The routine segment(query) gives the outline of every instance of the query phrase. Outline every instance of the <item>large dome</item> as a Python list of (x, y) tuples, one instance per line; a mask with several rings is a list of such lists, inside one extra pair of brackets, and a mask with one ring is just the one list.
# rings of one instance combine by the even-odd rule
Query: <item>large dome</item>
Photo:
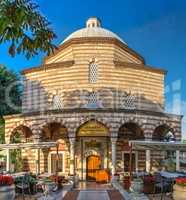
[(128, 44), (122, 40), (119, 36), (112, 32), (108, 30), (101, 27), (101, 22), (96, 18), (89, 18), (86, 23), (86, 28), (83, 28), (74, 32), (67, 37), (62, 43), (63, 43), (69, 40), (77, 38), (98, 37), (109, 38), (113, 38), (117, 39), (126, 45)]

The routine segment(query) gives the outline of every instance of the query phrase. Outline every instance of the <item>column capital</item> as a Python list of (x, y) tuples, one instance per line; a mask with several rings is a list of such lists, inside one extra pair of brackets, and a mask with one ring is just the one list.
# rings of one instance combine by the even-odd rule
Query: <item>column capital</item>
[(76, 138), (74, 137), (70, 137), (69, 140), (70, 144), (75, 144), (75, 142)]
[(116, 143), (118, 139), (117, 137), (111, 137), (111, 143)]
[(118, 136), (118, 132), (117, 131), (113, 131), (112, 133), (111, 131), (110, 137), (113, 138), (117, 138)]

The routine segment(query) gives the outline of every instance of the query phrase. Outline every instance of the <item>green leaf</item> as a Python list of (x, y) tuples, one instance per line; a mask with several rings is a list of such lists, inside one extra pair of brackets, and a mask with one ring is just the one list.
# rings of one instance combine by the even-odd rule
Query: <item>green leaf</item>
[(26, 57), (29, 58), (39, 53), (40, 50), (48, 54), (52, 52), (56, 48), (52, 41), (56, 36), (52, 29), (49, 26), (50, 24), (46, 18), (42, 16), (38, 10), (38, 5), (28, 0), (0, 0), (0, 44), (7, 41), (11, 43), (9, 50), (9, 54), (14, 57), (16, 53), (20, 54), (21, 53), (25, 54)]

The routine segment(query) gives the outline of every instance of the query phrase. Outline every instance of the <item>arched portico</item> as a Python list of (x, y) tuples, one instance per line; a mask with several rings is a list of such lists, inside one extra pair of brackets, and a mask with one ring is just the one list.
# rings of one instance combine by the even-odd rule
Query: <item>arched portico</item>
[(18, 143), (29, 142), (33, 142), (33, 135), (31, 129), (28, 127), (23, 125), (19, 125), (21, 126), (16, 127), (12, 132), (10, 136), (10, 143)]
[(109, 148), (110, 143), (109, 136), (110, 136), (109, 129), (106, 125), (99, 121), (93, 119), (88, 121), (87, 121), (81, 125), (79, 127), (76, 132), (76, 137), (75, 156), (76, 164), (75, 168), (81, 180), (86, 180), (87, 176), (87, 158), (93, 156), (98, 156), (99, 154), (100, 160), (100, 169), (105, 169), (105, 170), (109, 168), (109, 164), (110, 160), (109, 155)]
[[(68, 131), (66, 127), (62, 124), (61, 123), (56, 121), (57, 122), (53, 122), (47, 123), (42, 127), (41, 132), (41, 136), (42, 142), (58, 142), (58, 154), (57, 156), (56, 148), (54, 147), (46, 149), (47, 148), (43, 149), (40, 155), (40, 170), (45, 172), (54, 173), (58, 170), (58, 172), (63, 173), (65, 173), (67, 168), (68, 168), (66, 160), (67, 160), (67, 155), (69, 143), (68, 136)], [(58, 167), (56, 164), (56, 160), (59, 159)], [(57, 157), (58, 155), (58, 159)]]
[[(176, 139), (173, 127), (168, 123), (159, 123), (155, 128), (152, 135), (152, 140), (155, 142), (175, 142)], [(152, 163), (151, 163), (154, 170), (160, 170), (160, 162), (161, 164), (163, 159), (164, 160), (171, 159), (174, 155), (175, 152), (170, 150), (168, 151), (157, 151), (152, 152)], [(178, 156), (176, 155), (176, 157), (180, 158), (179, 157), (179, 154)], [(176, 151), (176, 154), (179, 152), (177, 151)]]
[(152, 140), (161, 141), (163, 141), (175, 139), (174, 132), (173, 128), (166, 124), (162, 124), (162, 125), (157, 126), (154, 131), (152, 136)]
[[(6, 170), (9, 171), (18, 172), (23, 170), (30, 170), (30, 165), (32, 165), (33, 156), (30, 152), (30, 155), (29, 160), (27, 156), (25, 156), (27, 152), (26, 151), (28, 150), (22, 149), (15, 149), (13, 150), (7, 149), (7, 157)], [(13, 129), (10, 135), (10, 139), (9, 140), (11, 144), (16, 143), (25, 143), (32, 142), (34, 141), (33, 136), (32, 130), (28, 127), (24, 125), (20, 125)]]
[[(130, 122), (125, 122), (125, 123), (121, 125), (118, 131), (117, 151), (117, 158), (121, 158), (117, 160), (117, 171), (123, 172), (129, 172), (130, 170), (130, 164), (129, 166), (130, 160), (130, 150), (129, 141), (132, 140), (143, 140), (145, 139), (144, 132), (140, 125), (132, 121), (128, 121)], [(145, 168), (145, 166), (141, 166), (145, 152), (141, 152), (133, 151), (132, 154), (132, 167), (131, 165), (132, 171), (137, 171), (141, 168), (139, 167)]]

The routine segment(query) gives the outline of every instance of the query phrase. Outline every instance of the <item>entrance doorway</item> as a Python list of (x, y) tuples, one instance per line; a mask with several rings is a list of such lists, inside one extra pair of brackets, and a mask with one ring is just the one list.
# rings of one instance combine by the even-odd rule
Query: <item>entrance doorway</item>
[(95, 181), (96, 179), (96, 171), (101, 169), (101, 161), (100, 156), (94, 155), (90, 155), (92, 156), (87, 157), (87, 165), (86, 163), (87, 167), (87, 180), (90, 181)]

